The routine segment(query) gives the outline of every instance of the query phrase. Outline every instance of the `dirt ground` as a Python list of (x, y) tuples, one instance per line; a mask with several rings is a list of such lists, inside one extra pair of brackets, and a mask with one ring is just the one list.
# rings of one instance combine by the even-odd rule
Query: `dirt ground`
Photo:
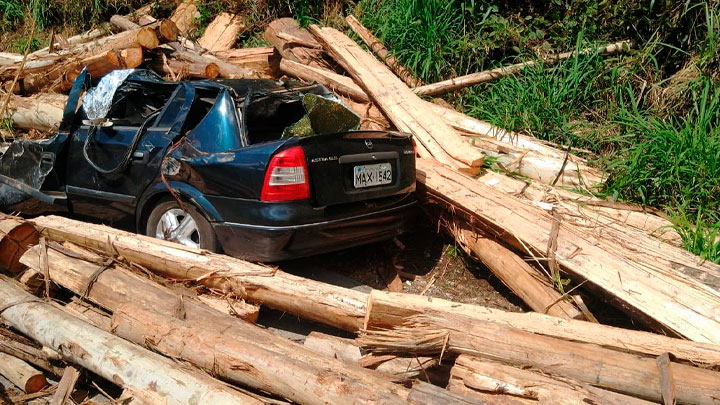
[[(528, 311), (527, 307), (513, 294), (485, 267), (464, 255), (462, 251), (453, 244), (453, 240), (442, 234), (438, 234), (437, 229), (433, 227), (429, 218), (425, 217), (420, 219), (418, 229), (397, 238), (397, 242), (387, 241), (307, 258), (281, 263), (279, 267), (288, 272), (337, 284), (347, 283), (346, 287), (359, 287), (363, 285), (378, 289), (387, 290), (387, 282), (397, 273), (401, 275), (403, 292), (419, 294), (446, 299), (458, 302), (481, 305), (515, 312)], [(345, 277), (334, 277), (327, 273), (336, 273)]]

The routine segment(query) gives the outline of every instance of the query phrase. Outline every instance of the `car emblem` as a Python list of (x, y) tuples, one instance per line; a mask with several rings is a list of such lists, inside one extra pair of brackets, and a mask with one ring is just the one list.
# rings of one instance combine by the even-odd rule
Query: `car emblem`
[(371, 140), (370, 139), (366, 139), (365, 141), (365, 145), (370, 149), (374, 148), (373, 147), (373, 144)]

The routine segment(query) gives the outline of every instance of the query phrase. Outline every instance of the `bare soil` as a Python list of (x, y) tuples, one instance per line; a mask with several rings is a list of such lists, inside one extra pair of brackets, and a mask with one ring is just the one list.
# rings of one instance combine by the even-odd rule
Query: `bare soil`
[(387, 284), (397, 273), (401, 276), (403, 292), (426, 295), (464, 303), (481, 305), (516, 312), (522, 312), (530, 310), (486, 268), (481, 264), (465, 256), (461, 249), (455, 247), (452, 239), (437, 232), (429, 218), (420, 218), (418, 228), (412, 232), (399, 236), (396, 241), (387, 241), (340, 251), (282, 263), (278, 266), (285, 271), (347, 287), (361, 289), (366, 286), (387, 291)]

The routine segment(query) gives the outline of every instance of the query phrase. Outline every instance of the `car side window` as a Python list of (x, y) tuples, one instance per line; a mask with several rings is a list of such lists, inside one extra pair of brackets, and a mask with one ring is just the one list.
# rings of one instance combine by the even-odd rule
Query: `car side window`
[(130, 88), (116, 94), (116, 99), (106, 118), (110, 118), (115, 126), (121, 126), (140, 127), (150, 115), (164, 107), (170, 96), (172, 88), (162, 89), (150, 92), (140, 88)]

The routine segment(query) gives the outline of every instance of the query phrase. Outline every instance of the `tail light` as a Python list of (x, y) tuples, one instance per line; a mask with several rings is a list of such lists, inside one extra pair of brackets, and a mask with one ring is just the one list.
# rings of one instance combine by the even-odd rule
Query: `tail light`
[(295, 146), (277, 153), (272, 157), (267, 169), (260, 197), (261, 201), (273, 202), (306, 199), (310, 197), (310, 193), (307, 166), (305, 155), (301, 146)]
[(414, 156), (418, 156), (418, 150), (416, 142), (414, 136), (411, 139), (413, 147), (414, 155)]

